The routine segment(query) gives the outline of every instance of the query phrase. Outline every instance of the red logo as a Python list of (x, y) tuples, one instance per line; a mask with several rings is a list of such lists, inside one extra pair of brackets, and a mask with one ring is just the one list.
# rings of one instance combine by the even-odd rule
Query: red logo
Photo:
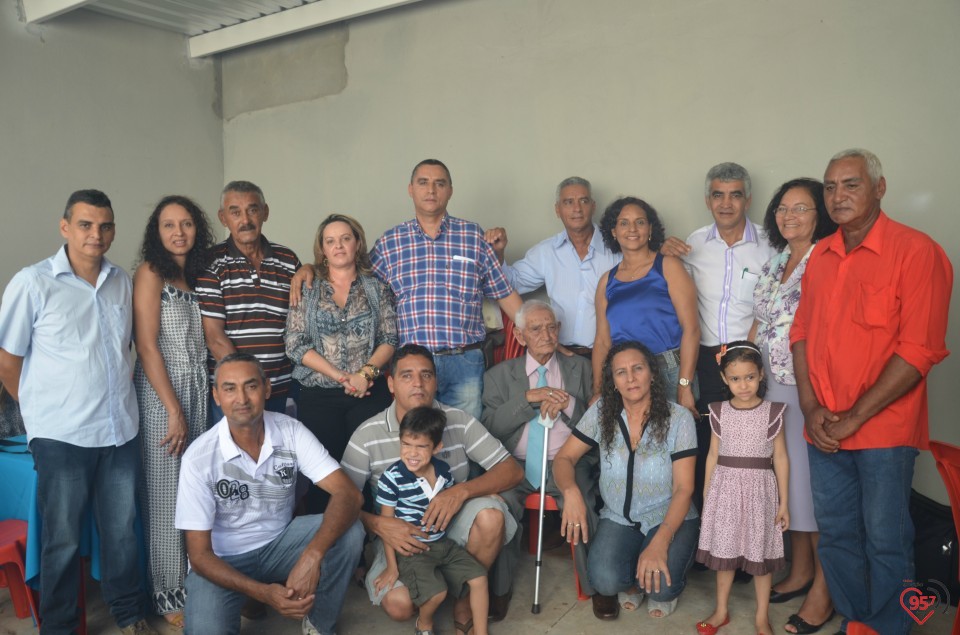
[(900, 596), (900, 603), (904, 610), (915, 620), (918, 625), (923, 625), (934, 613), (936, 608), (940, 602), (940, 598), (936, 594), (925, 595), (921, 590), (916, 587), (909, 587), (904, 589)]

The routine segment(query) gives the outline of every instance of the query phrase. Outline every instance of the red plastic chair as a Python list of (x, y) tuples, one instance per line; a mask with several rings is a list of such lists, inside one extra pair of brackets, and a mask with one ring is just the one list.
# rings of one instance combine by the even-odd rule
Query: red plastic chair
[[(529, 533), (528, 552), (536, 555), (539, 536), (539, 523), (536, 517), (539, 512), (539, 492), (535, 492), (528, 495), (525, 500), (525, 509), (528, 510), (529, 522)], [(591, 598), (583, 592), (575, 564), (575, 553), (573, 544), (570, 543), (571, 558), (574, 564), (573, 571), (576, 591), (578, 600), (583, 601)], [(554, 497), (546, 494), (544, 502), (544, 511), (559, 511), (558, 505)]]
[(37, 605), (35, 592), (26, 585), (25, 578), (25, 560), (27, 529), (27, 523), (22, 520), (5, 520), (0, 522), (0, 576), (0, 586), (9, 588), (16, 615), (20, 620), (31, 616), (39, 624)]
[[(952, 512), (955, 527), (960, 531), (960, 447), (943, 442), (935, 441), (929, 441), (930, 449), (947, 490)], [(960, 633), (960, 609), (955, 616), (952, 633)]]
[(515, 327), (514, 322), (501, 310), (503, 325), (504, 343), (494, 349), (494, 363), (497, 364), (523, 355), (526, 348), (519, 344), (513, 334)]

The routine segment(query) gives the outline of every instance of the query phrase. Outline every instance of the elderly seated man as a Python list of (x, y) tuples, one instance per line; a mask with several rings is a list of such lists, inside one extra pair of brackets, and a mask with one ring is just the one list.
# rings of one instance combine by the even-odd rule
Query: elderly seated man
[[(367, 485), (376, 493), (379, 479), (385, 470), (400, 459), (399, 423), (408, 411), (421, 406), (431, 406), (444, 410), (447, 420), (438, 457), (448, 464), (456, 484), (434, 495), (423, 516), (423, 526), (443, 531), (488, 569), (500, 555), (504, 544), (513, 539), (517, 525), (507, 506), (497, 494), (513, 487), (523, 478), (523, 471), (505, 448), (474, 418), (465, 412), (436, 402), (437, 378), (432, 352), (422, 346), (409, 344), (396, 349), (387, 385), (396, 400), (390, 407), (363, 423), (352, 435), (341, 462), (345, 472), (361, 490)], [(386, 567), (383, 543), (390, 545), (400, 557), (423, 551), (429, 546), (419, 539), (429, 535), (399, 518), (379, 515), (361, 511), (361, 520), (368, 531), (377, 537), (373, 544), (374, 557), (366, 577), (366, 586), (371, 602), (382, 607), (393, 620), (402, 621), (413, 617), (415, 610), (408, 589), (398, 580), (392, 587), (376, 591), (375, 581)], [(515, 562), (506, 562), (497, 567), (490, 580), (490, 619), (495, 622), (505, 616), (509, 601)], [(468, 595), (457, 601), (454, 607), (455, 628), (465, 635), (473, 628)], [(470, 480), (470, 461), (479, 464), (486, 472)]]
[[(519, 343), (526, 348), (526, 354), (494, 366), (485, 373), (484, 381), (482, 421), (492, 435), (502, 442), (525, 469), (525, 479), (516, 487), (502, 494), (516, 520), (520, 520), (524, 510), (524, 500), (530, 493), (539, 491), (542, 478), (546, 478), (546, 493), (554, 497), (562, 507), (562, 496), (552, 477), (552, 460), (586, 410), (591, 393), (592, 371), (590, 361), (578, 355), (572, 356), (557, 354), (559, 325), (551, 304), (538, 300), (527, 300), (516, 314), (514, 335)], [(594, 450), (581, 458), (576, 467), (576, 480), (587, 506), (588, 535), (592, 535), (597, 523), (595, 508), (597, 481), (595, 474), (598, 454)], [(586, 544), (578, 543), (575, 550), (576, 567), (585, 594), (593, 595), (586, 573)], [(543, 451), (548, 459), (546, 474), (541, 474)], [(519, 541), (510, 548), (520, 549)]]

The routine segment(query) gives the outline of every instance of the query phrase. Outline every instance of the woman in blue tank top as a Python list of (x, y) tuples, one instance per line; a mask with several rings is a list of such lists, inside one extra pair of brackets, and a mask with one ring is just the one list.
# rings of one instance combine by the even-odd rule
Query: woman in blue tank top
[(678, 258), (660, 255), (659, 250), (665, 238), (665, 231), (655, 210), (643, 200), (633, 197), (625, 197), (612, 202), (601, 219), (600, 228), (604, 242), (611, 251), (623, 253), (623, 261), (601, 277), (596, 292), (597, 331), (593, 351), (594, 394), (599, 395), (602, 362), (613, 345), (628, 341), (640, 341), (656, 354), (660, 372), (668, 389), (667, 399), (674, 399), (697, 416), (693, 383), (700, 340), (696, 290), (693, 281)]

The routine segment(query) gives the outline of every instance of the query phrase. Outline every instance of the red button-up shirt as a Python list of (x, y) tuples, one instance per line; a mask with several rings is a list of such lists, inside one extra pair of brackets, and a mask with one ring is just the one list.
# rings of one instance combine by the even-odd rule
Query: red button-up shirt
[(948, 355), (945, 338), (953, 276), (952, 266), (942, 248), (927, 235), (890, 219), (882, 212), (862, 243), (847, 254), (841, 230), (817, 243), (802, 280), (801, 299), (790, 335), (791, 345), (805, 340), (809, 376), (818, 401), (833, 413), (847, 411), (874, 384), (893, 355), (899, 356), (923, 375), (919, 384), (867, 421), (856, 433), (841, 441), (841, 448), (847, 450), (909, 446), (928, 449), (928, 418), (926, 376), (932, 367)]

